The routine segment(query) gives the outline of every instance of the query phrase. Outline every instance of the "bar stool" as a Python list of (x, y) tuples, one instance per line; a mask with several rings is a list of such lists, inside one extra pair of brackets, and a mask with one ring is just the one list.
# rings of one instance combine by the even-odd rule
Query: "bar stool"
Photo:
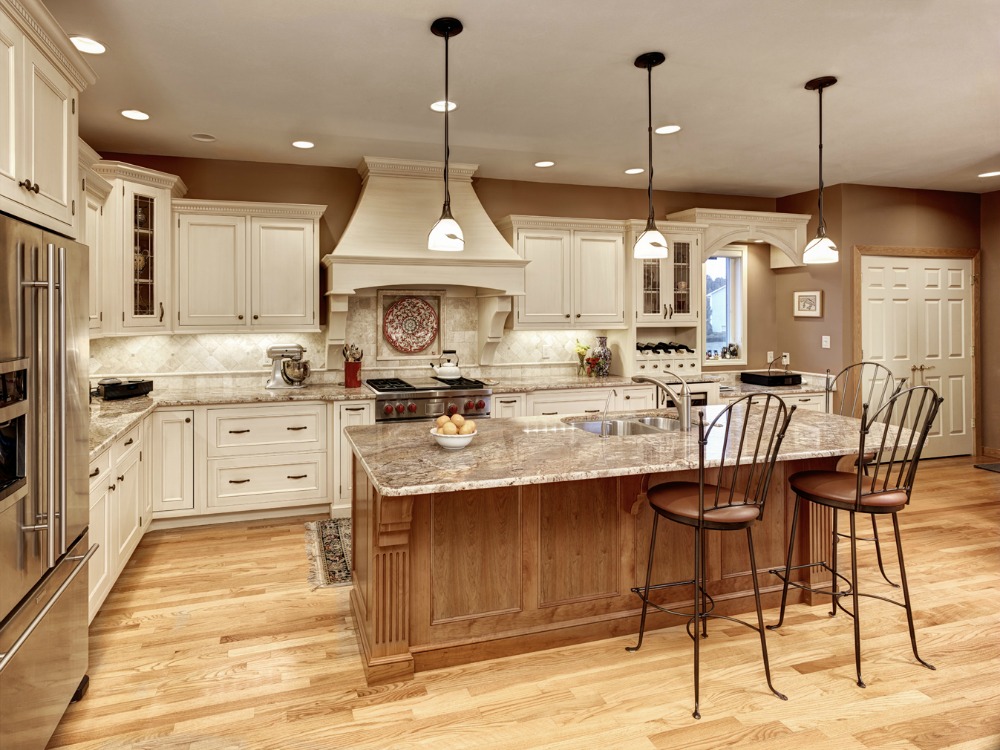
[[(648, 502), (654, 513), (645, 586), (631, 588), (643, 602), (637, 646), (625, 648), (632, 653), (642, 646), (648, 608), (688, 618), (687, 631), (694, 643), (694, 718), (699, 719), (700, 638), (707, 637), (707, 618), (715, 617), (743, 624), (759, 633), (763, 660), (768, 687), (779, 699), (788, 699), (772, 686), (766, 643), (752, 532), (752, 527), (761, 520), (775, 460), (795, 407), (789, 410), (781, 399), (771, 394), (752, 394), (731, 404), (706, 426), (703, 410), (699, 423), (699, 465), (697, 482), (674, 481), (659, 484), (647, 489)], [(757, 626), (743, 620), (713, 613), (715, 602), (705, 589), (704, 537), (707, 529), (722, 531), (746, 530), (756, 608)], [(652, 584), (651, 578), (660, 517), (692, 528), (694, 533), (694, 577), (689, 580)], [(692, 585), (692, 612), (676, 610), (650, 601), (650, 593), (661, 589)], [(697, 636), (700, 624), (703, 635)]]
[[(925, 441), (943, 399), (926, 385), (897, 391), (878, 411), (870, 411), (866, 404), (862, 409), (858, 456), (862, 458), (867, 471), (803, 471), (790, 476), (789, 483), (797, 497), (784, 572), (775, 572), (784, 583), (778, 624), (767, 628), (773, 630), (782, 625), (789, 586), (819, 593), (830, 593), (832, 613), (840, 609), (853, 619), (857, 685), (865, 687), (861, 672), (859, 596), (866, 596), (905, 608), (913, 654), (919, 663), (931, 670), (935, 668), (920, 657), (917, 647), (897, 514), (908, 505), (919, 460)], [(821, 590), (790, 580), (796, 527), (801, 504), (800, 499), (831, 508), (835, 514), (842, 510), (849, 514), (850, 528), (851, 577), (849, 591), (838, 591), (836, 587), (837, 572), (832, 568), (831, 591)], [(881, 595), (858, 592), (856, 517), (858, 513), (892, 516), (903, 598), (902, 603)], [(852, 608), (847, 610), (842, 601), (849, 594), (852, 599)]]
[[(864, 361), (847, 366), (834, 377), (828, 369), (826, 376), (825, 413), (860, 418), (863, 406), (867, 404), (871, 412), (878, 412), (886, 400), (904, 387), (907, 379), (901, 378), (896, 382), (889, 367), (875, 362)], [(887, 583), (895, 588), (900, 587), (888, 577), (884, 568), (876, 516), (871, 513), (872, 537), (858, 537), (859, 541), (874, 541), (879, 571)], [(833, 567), (836, 571), (836, 546), (844, 534), (838, 533), (836, 513), (834, 513), (831, 548)], [(854, 465), (861, 467), (862, 471), (867, 471), (866, 461), (854, 456)]]

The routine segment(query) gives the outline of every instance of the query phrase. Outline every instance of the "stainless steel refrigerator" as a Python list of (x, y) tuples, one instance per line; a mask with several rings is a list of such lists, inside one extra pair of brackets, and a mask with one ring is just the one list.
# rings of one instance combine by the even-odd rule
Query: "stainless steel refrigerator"
[(86, 691), (88, 659), (88, 598), (87, 563), (94, 550), (88, 544), (88, 314), (88, 252), (85, 246), (0, 214), (0, 748), (25, 750), (44, 748), (71, 700)]

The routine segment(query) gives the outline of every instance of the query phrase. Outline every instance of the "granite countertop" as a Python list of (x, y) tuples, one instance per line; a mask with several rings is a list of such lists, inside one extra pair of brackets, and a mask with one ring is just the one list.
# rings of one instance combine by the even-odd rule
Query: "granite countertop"
[[(650, 385), (646, 383), (634, 383), (630, 377), (616, 375), (610, 375), (601, 377), (575, 376), (558, 376), (530, 377), (526, 376), (502, 377), (496, 380), (484, 379), (490, 386), (495, 394), (542, 391), (547, 390), (589, 388), (616, 388), (630, 386)], [(702, 375), (692, 378), (685, 378), (689, 384), (718, 383), (723, 379), (716, 375)], [(669, 386), (677, 382), (667, 377), (665, 381)]]
[[(476, 438), (466, 448), (454, 451), (441, 448), (429, 433), (431, 422), (346, 427), (345, 432), (355, 453), (380, 495), (394, 496), (578, 480), (689, 469), (698, 467), (697, 431), (603, 438), (567, 424), (567, 418), (547, 417), (524, 417), (478, 421)], [(779, 455), (780, 460), (843, 455), (855, 452), (858, 444), (858, 420), (797, 409)], [(696, 414), (704, 410), (709, 420), (724, 407), (714, 406), (695, 409)], [(647, 414), (675, 415), (674, 410), (664, 410)]]
[(757, 393), (771, 393), (779, 396), (788, 395), (799, 395), (821, 393), (825, 393), (825, 388), (818, 385), (805, 383), (800, 385), (786, 386), (765, 386), (738, 382), (729, 385), (731, 390), (721, 389), (721, 395), (728, 397), (739, 397)]

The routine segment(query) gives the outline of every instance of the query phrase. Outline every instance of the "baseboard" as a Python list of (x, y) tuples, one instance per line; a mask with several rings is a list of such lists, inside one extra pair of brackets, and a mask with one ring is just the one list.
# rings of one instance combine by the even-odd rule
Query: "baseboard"
[(982, 450), (982, 454), (988, 457), (995, 458), (1000, 458), (1000, 448), (996, 448), (984, 447)]
[(153, 518), (148, 530), (153, 531), (157, 530), (200, 526), (252, 520), (270, 519), (294, 516), (307, 516), (323, 514), (329, 514), (330, 508), (329, 502), (320, 504), (294, 507), (287, 508), (190, 516), (183, 517)]

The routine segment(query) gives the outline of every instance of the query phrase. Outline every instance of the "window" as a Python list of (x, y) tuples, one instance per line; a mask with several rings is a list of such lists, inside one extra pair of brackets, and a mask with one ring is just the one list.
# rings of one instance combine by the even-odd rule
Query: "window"
[(716, 363), (746, 364), (746, 246), (730, 245), (712, 255), (704, 264), (706, 298), (705, 311), (705, 342), (706, 362)]

